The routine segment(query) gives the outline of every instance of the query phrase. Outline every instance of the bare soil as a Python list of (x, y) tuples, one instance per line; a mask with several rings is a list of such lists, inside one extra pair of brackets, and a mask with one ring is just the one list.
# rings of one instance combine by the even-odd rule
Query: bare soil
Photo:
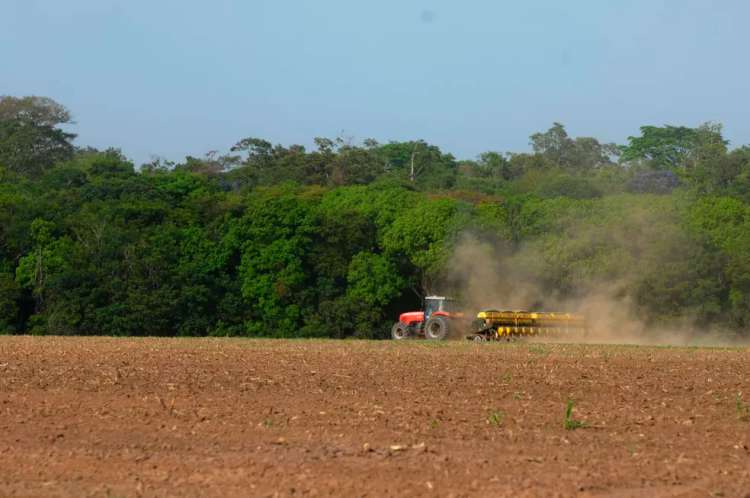
[[(705, 349), (549, 344), (495, 344), (404, 342), (372, 342), (0, 337), (0, 497), (274, 496), (437, 496), (750, 497), (750, 421), (744, 420), (737, 396), (750, 403), (750, 349)], [(563, 427), (567, 399), (575, 400), (573, 417), (586, 425), (569, 431)]]

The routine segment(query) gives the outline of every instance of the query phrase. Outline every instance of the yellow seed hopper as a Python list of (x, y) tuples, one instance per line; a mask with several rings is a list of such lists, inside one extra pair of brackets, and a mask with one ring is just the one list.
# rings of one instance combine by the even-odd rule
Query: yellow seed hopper
[(571, 313), (545, 312), (510, 311), (484, 310), (478, 313), (474, 325), (474, 332), (467, 338), (480, 341), (485, 340), (492, 340), (509, 339), (517, 337), (567, 333), (578, 334), (586, 334), (586, 321), (583, 315)]

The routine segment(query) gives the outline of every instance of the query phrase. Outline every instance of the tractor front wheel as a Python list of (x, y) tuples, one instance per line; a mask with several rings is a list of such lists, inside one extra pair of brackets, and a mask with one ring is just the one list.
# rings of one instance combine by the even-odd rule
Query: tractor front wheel
[(437, 317), (431, 317), (425, 324), (424, 329), (425, 337), (430, 340), (445, 340), (449, 334), (449, 323), (447, 319), (438, 315)]
[(392, 339), (397, 340), (401, 340), (408, 339), (412, 336), (411, 331), (408, 325), (401, 322), (397, 322), (392, 326), (391, 333)]

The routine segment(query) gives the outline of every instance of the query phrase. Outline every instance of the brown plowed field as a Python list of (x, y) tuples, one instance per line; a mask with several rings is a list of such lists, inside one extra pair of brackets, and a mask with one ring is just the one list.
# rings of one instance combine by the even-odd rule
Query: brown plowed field
[[(687, 349), (578, 345), (226, 340), (32, 338), (0, 337), (0, 496), (64, 497), (202, 496), (483, 496), (750, 497), (750, 425), (737, 402), (738, 393), (750, 402), (750, 349)], [(573, 417), (587, 426), (573, 431), (562, 428), (568, 398), (576, 400)]]

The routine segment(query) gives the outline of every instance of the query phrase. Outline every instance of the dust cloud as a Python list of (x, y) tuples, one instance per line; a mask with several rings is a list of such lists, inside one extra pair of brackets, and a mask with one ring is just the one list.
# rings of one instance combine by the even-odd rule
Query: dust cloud
[[(697, 328), (690, 316), (670, 319), (669, 326), (651, 324), (636, 312), (637, 307), (627, 291), (634, 275), (625, 274), (612, 279), (593, 278), (576, 282), (576, 286), (564, 294), (558, 289), (565, 285), (551, 285), (543, 263), (543, 256), (538, 249), (530, 245), (513, 248), (506, 242), (483, 239), (466, 231), (459, 237), (441, 281), (443, 287), (462, 302), (465, 312), (470, 316), (486, 309), (566, 312), (583, 314), (586, 318), (587, 330), (585, 337), (559, 337), (557, 341), (608, 344), (670, 345), (679, 346), (736, 346), (748, 345), (726, 330)], [(638, 241), (614, 238), (615, 244), (630, 245)]]

